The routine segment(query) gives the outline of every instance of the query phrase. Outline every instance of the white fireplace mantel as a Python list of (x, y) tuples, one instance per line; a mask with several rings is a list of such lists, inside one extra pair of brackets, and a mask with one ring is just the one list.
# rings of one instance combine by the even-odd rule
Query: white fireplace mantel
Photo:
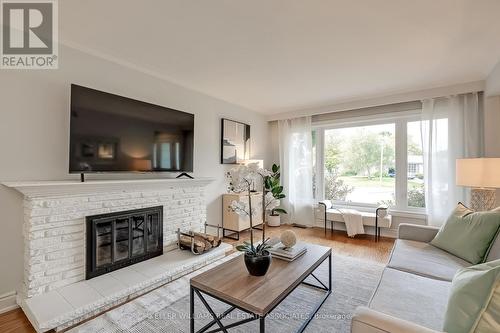
[(94, 180), (82, 182), (72, 181), (30, 181), (8, 182), (3, 182), (2, 185), (14, 189), (18, 191), (28, 198), (63, 196), (104, 192), (139, 191), (146, 189), (151, 190), (159, 190), (176, 187), (203, 187), (215, 180), (213, 178), (205, 177), (192, 179), (170, 179), (166, 178), (154, 179), (114, 180)]

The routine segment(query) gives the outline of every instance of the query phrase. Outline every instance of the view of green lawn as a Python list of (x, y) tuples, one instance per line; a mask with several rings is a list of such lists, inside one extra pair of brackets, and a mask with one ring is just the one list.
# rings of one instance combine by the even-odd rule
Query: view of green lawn
[(382, 177), (382, 182), (380, 182), (380, 178), (376, 177), (369, 178), (365, 176), (341, 176), (337, 178), (342, 180), (347, 184), (357, 187), (390, 187), (394, 188), (395, 184), (395, 179), (390, 177)]
[[(332, 200), (364, 204), (382, 204), (395, 205), (395, 198), (396, 180), (394, 176), (395, 172), (395, 126), (392, 122), (387, 124), (331, 129), (325, 131), (324, 161), (325, 165), (325, 197)], [(412, 122), (408, 128), (408, 155), (413, 158), (411, 166), (409, 159), (408, 170), (403, 170), (410, 177), (407, 181), (407, 205), (411, 207), (424, 207), (424, 181), (416, 176), (421, 174), (421, 165), (419, 156), (422, 156), (421, 146), (418, 139), (420, 131)], [(382, 178), (378, 175), (382, 174)]]
[[(395, 177), (382, 177), (382, 181), (381, 183), (380, 178), (376, 177), (369, 178), (365, 176), (341, 176), (337, 178), (342, 180), (347, 184), (356, 187), (383, 187), (394, 188), (395, 184)], [(408, 189), (418, 189), (422, 187), (423, 181), (419, 179), (416, 178), (408, 180)]]

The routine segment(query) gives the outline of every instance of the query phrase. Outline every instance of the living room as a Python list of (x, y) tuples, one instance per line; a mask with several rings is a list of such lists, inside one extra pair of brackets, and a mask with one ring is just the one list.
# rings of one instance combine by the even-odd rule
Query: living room
[(500, 142), (498, 132), (500, 121), (500, 2), (493, 0), (398, 1), (394, 0), (270, 1), (154, 1), (0, 0), (2, 19), (0, 145), (0, 210), (2, 214), (0, 241), (0, 332), (345, 332), (500, 332), (500, 212)]

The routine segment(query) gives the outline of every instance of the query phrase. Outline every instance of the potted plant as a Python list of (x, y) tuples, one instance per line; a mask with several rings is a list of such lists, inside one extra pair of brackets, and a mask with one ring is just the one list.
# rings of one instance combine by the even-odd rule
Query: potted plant
[[(252, 205), (252, 184), (259, 178), (264, 180), (269, 176), (273, 174), (265, 169), (259, 169), (257, 164), (250, 164), (247, 166), (242, 165), (232, 169), (227, 175), (229, 182), (229, 188), (232, 192), (241, 193), (245, 193), (248, 198), (244, 201), (233, 201), (230, 206), (230, 209), (241, 216), (248, 216), (250, 224), (250, 241), (236, 247), (237, 250), (245, 252), (245, 264), (250, 275), (260, 276), (265, 275), (271, 263), (271, 255), (267, 250), (269, 247), (268, 243), (269, 239), (265, 239), (265, 229), (263, 229), (263, 234), (262, 243), (254, 245), (253, 228), (253, 218), (258, 211)], [(263, 195), (262, 206), (264, 213), (267, 207), (276, 208), (276, 200), (271, 192)], [(272, 198), (272, 202), (268, 200)]]
[(245, 264), (248, 271), (250, 275), (257, 276), (263, 276), (266, 274), (269, 267), (271, 263), (271, 256), (268, 250), (271, 246), (268, 243), (270, 239), (268, 237), (265, 241), (259, 244), (255, 247), (250, 243), (245, 241), (244, 244), (236, 246), (236, 249), (245, 253)]
[(266, 198), (266, 210), (270, 212), (267, 221), (268, 226), (277, 227), (275, 226), (280, 226), (280, 214), (286, 214), (287, 212), (283, 209), (277, 207), (281, 204), (279, 200), (286, 197), (283, 191), (283, 186), (280, 185), (280, 165), (273, 164), (272, 168), (272, 172), (264, 178), (264, 191), (269, 198)]

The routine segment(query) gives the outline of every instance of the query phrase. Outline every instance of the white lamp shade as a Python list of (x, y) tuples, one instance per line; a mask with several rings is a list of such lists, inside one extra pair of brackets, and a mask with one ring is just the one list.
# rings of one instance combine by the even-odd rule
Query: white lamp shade
[(500, 158), (474, 158), (470, 159), (456, 159), (456, 184), (460, 186), (479, 188), (500, 188)]
[(258, 164), (259, 169), (264, 167), (264, 161), (262, 160), (255, 159), (251, 160), (253, 159), (247, 159), (249, 160), (244, 160), (243, 163), (245, 165), (253, 164), (254, 163)]

